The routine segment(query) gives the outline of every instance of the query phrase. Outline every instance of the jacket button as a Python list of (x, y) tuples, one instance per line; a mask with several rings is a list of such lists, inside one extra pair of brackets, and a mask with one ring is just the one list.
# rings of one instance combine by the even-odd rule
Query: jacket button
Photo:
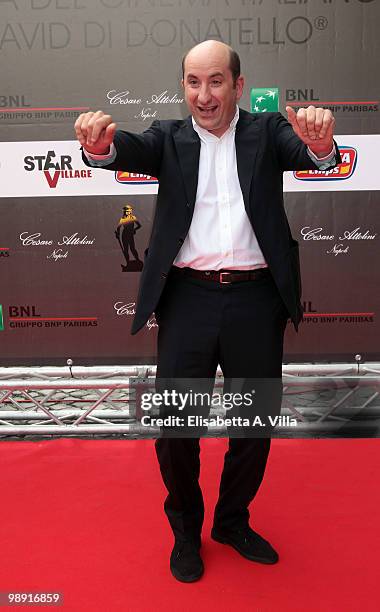
[(191, 205), (190, 206), (190, 202), (187, 202), (186, 205), (189, 209)]
[(168, 278), (167, 277), (167, 273), (162, 272), (161, 274), (161, 278), (164, 279)]
[(184, 239), (182, 238), (181, 237), (178, 241), (179, 245), (182, 245), (184, 243)]

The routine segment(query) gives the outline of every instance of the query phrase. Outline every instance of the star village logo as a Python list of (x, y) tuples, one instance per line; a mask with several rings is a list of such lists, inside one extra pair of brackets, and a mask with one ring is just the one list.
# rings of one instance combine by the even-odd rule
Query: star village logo
[(46, 155), (29, 155), (24, 158), (24, 169), (28, 172), (34, 172), (32, 171), (42, 172), (50, 188), (55, 189), (60, 179), (84, 179), (93, 178), (92, 169), (73, 169), (72, 162), (72, 157), (69, 155), (56, 155), (55, 150), (49, 150)]

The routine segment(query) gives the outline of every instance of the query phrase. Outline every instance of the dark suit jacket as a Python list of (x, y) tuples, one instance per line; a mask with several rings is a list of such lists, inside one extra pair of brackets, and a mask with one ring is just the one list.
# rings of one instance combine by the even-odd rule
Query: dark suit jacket
[[(160, 180), (155, 217), (140, 283), (136, 312), (131, 331), (133, 335), (144, 325), (156, 308), (172, 264), (188, 233), (192, 218), (197, 190), (200, 144), (200, 140), (192, 125), (191, 116), (184, 120), (170, 120), (154, 121), (150, 128), (140, 135), (117, 130), (114, 141), (117, 152), (116, 160), (104, 168), (111, 170), (126, 170), (155, 176)], [(280, 113), (251, 114), (241, 109), (235, 137), (238, 174), (246, 211), (260, 246), (288, 312), (296, 328), (302, 318), (301, 291), (298, 244), (292, 237), (283, 205), (283, 171), (313, 169), (317, 168), (308, 155), (306, 147), (295, 134), (291, 126)], [(87, 159), (83, 156), (84, 162), (88, 165)]]

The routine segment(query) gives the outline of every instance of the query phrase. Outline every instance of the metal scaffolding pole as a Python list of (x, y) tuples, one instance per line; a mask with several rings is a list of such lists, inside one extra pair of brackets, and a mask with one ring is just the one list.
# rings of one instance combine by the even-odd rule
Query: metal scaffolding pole
[[(124, 435), (132, 437), (152, 437), (158, 430), (141, 427), (141, 393), (147, 390), (154, 391), (155, 366), (119, 366), (73, 367), (69, 359), (68, 367), (0, 368), (0, 436), (89, 435)], [(355, 422), (362, 426), (371, 424), (371, 437), (380, 431), (380, 363), (362, 364), (358, 358), (356, 363), (312, 364), (288, 364), (283, 366), (283, 413), (295, 418), (298, 424), (298, 432), (317, 435), (350, 427), (350, 431), (354, 431)], [(218, 371), (215, 388), (221, 390), (223, 386), (222, 372)], [(223, 431), (217, 428), (209, 430), (210, 434), (222, 435)]]

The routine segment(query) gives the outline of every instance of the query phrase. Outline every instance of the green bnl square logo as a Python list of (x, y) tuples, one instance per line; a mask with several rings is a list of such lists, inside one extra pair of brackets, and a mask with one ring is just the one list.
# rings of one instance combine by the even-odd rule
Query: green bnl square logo
[(251, 112), (255, 113), (262, 112), (279, 112), (279, 88), (252, 88), (251, 91), (250, 101), (251, 105)]
[(2, 306), (0, 303), (0, 331), (2, 331), (4, 330), (3, 313)]

